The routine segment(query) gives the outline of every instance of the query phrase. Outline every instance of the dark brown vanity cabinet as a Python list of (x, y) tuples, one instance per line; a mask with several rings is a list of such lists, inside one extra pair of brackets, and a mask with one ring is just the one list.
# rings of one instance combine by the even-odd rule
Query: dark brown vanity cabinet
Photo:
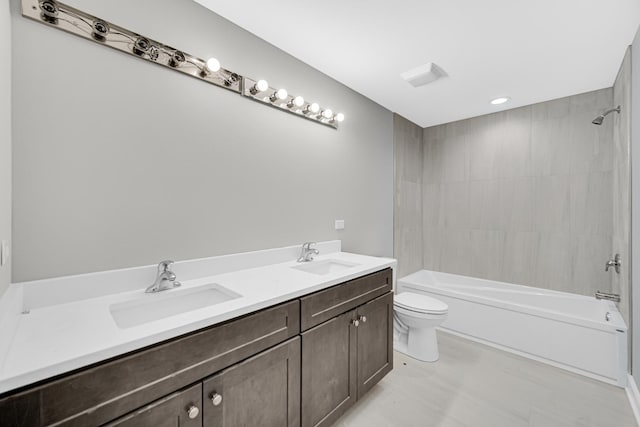
[(392, 368), (392, 315), (391, 268), (330, 287), (324, 290), (108, 360), (0, 397), (0, 425), (10, 427), (70, 426), (153, 427), (287, 427), (328, 426)]
[[(364, 301), (362, 305), (334, 317), (302, 333), (302, 427), (330, 426), (351, 406), (376, 383), (393, 368), (393, 298), (390, 292), (391, 280), (390, 271), (382, 271), (301, 299), (301, 322), (307, 317), (308, 323), (313, 323), (313, 318), (323, 317), (328, 311), (333, 312), (340, 307), (350, 308)], [(349, 297), (345, 299), (333, 297), (341, 293), (348, 293)], [(315, 307), (311, 312), (304, 308)]]

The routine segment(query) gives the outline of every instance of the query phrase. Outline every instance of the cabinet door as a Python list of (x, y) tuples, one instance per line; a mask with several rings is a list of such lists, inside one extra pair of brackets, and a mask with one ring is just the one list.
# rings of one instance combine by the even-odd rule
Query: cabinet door
[(354, 323), (356, 312), (353, 310), (342, 315), (336, 317), (302, 334), (302, 427), (331, 426), (356, 400), (356, 328)]
[(205, 380), (203, 384), (203, 427), (300, 427), (300, 338), (295, 338), (237, 364)]
[(362, 396), (385, 375), (392, 370), (393, 364), (393, 293), (386, 294), (358, 308), (357, 312), (359, 323), (357, 330), (357, 338), (358, 380), (357, 391), (358, 399)]
[(189, 388), (178, 392), (163, 398), (106, 425), (108, 427), (202, 427), (202, 385), (199, 383)]

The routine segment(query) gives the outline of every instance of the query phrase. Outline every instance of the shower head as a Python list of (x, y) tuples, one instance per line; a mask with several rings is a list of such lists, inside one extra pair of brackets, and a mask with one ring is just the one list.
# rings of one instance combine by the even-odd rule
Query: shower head
[(598, 125), (602, 125), (603, 122), (605, 117), (606, 116), (611, 113), (614, 112), (620, 113), (622, 107), (618, 106), (616, 107), (608, 110), (603, 113), (595, 118), (592, 122), (593, 124)]

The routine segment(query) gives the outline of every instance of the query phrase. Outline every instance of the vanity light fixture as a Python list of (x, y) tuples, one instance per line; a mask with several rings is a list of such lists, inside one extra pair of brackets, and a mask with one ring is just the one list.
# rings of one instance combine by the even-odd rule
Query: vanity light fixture
[(505, 103), (509, 101), (511, 99), (508, 97), (499, 97), (494, 99), (489, 102), (493, 105), (500, 105)]
[(269, 98), (271, 102), (275, 102), (278, 100), (284, 100), (288, 98), (288, 92), (284, 89), (281, 88), (274, 92), (273, 93)]
[(306, 103), (302, 96), (290, 94), (283, 88), (278, 89), (268, 86), (267, 81), (255, 81), (247, 77), (243, 77), (243, 87), (242, 94), (246, 97), (263, 104), (318, 123), (337, 129), (338, 127), (338, 122), (334, 117), (332, 111), (322, 107), (317, 103)]
[(55, 0), (21, 0), (22, 15), (30, 19), (112, 48), (122, 52), (157, 64), (217, 86), (223, 87), (255, 101), (300, 117), (337, 129), (338, 123), (344, 121), (344, 115), (340, 113), (334, 115), (331, 109), (323, 108), (317, 103), (305, 103), (304, 97), (291, 95), (284, 89), (270, 88), (266, 80), (254, 80), (221, 67), (220, 61), (216, 58), (202, 59), (119, 26)]
[(269, 86), (267, 81), (265, 80), (258, 80), (249, 90), (249, 92), (253, 95), (255, 95), (261, 92), (268, 90)]

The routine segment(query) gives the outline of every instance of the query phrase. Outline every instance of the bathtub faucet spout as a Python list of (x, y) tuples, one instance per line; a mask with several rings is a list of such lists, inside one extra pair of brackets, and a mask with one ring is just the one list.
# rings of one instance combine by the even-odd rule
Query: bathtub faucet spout
[(616, 302), (620, 302), (620, 295), (618, 294), (609, 293), (598, 291), (596, 291), (595, 296), (596, 299), (601, 300), (608, 300)]

